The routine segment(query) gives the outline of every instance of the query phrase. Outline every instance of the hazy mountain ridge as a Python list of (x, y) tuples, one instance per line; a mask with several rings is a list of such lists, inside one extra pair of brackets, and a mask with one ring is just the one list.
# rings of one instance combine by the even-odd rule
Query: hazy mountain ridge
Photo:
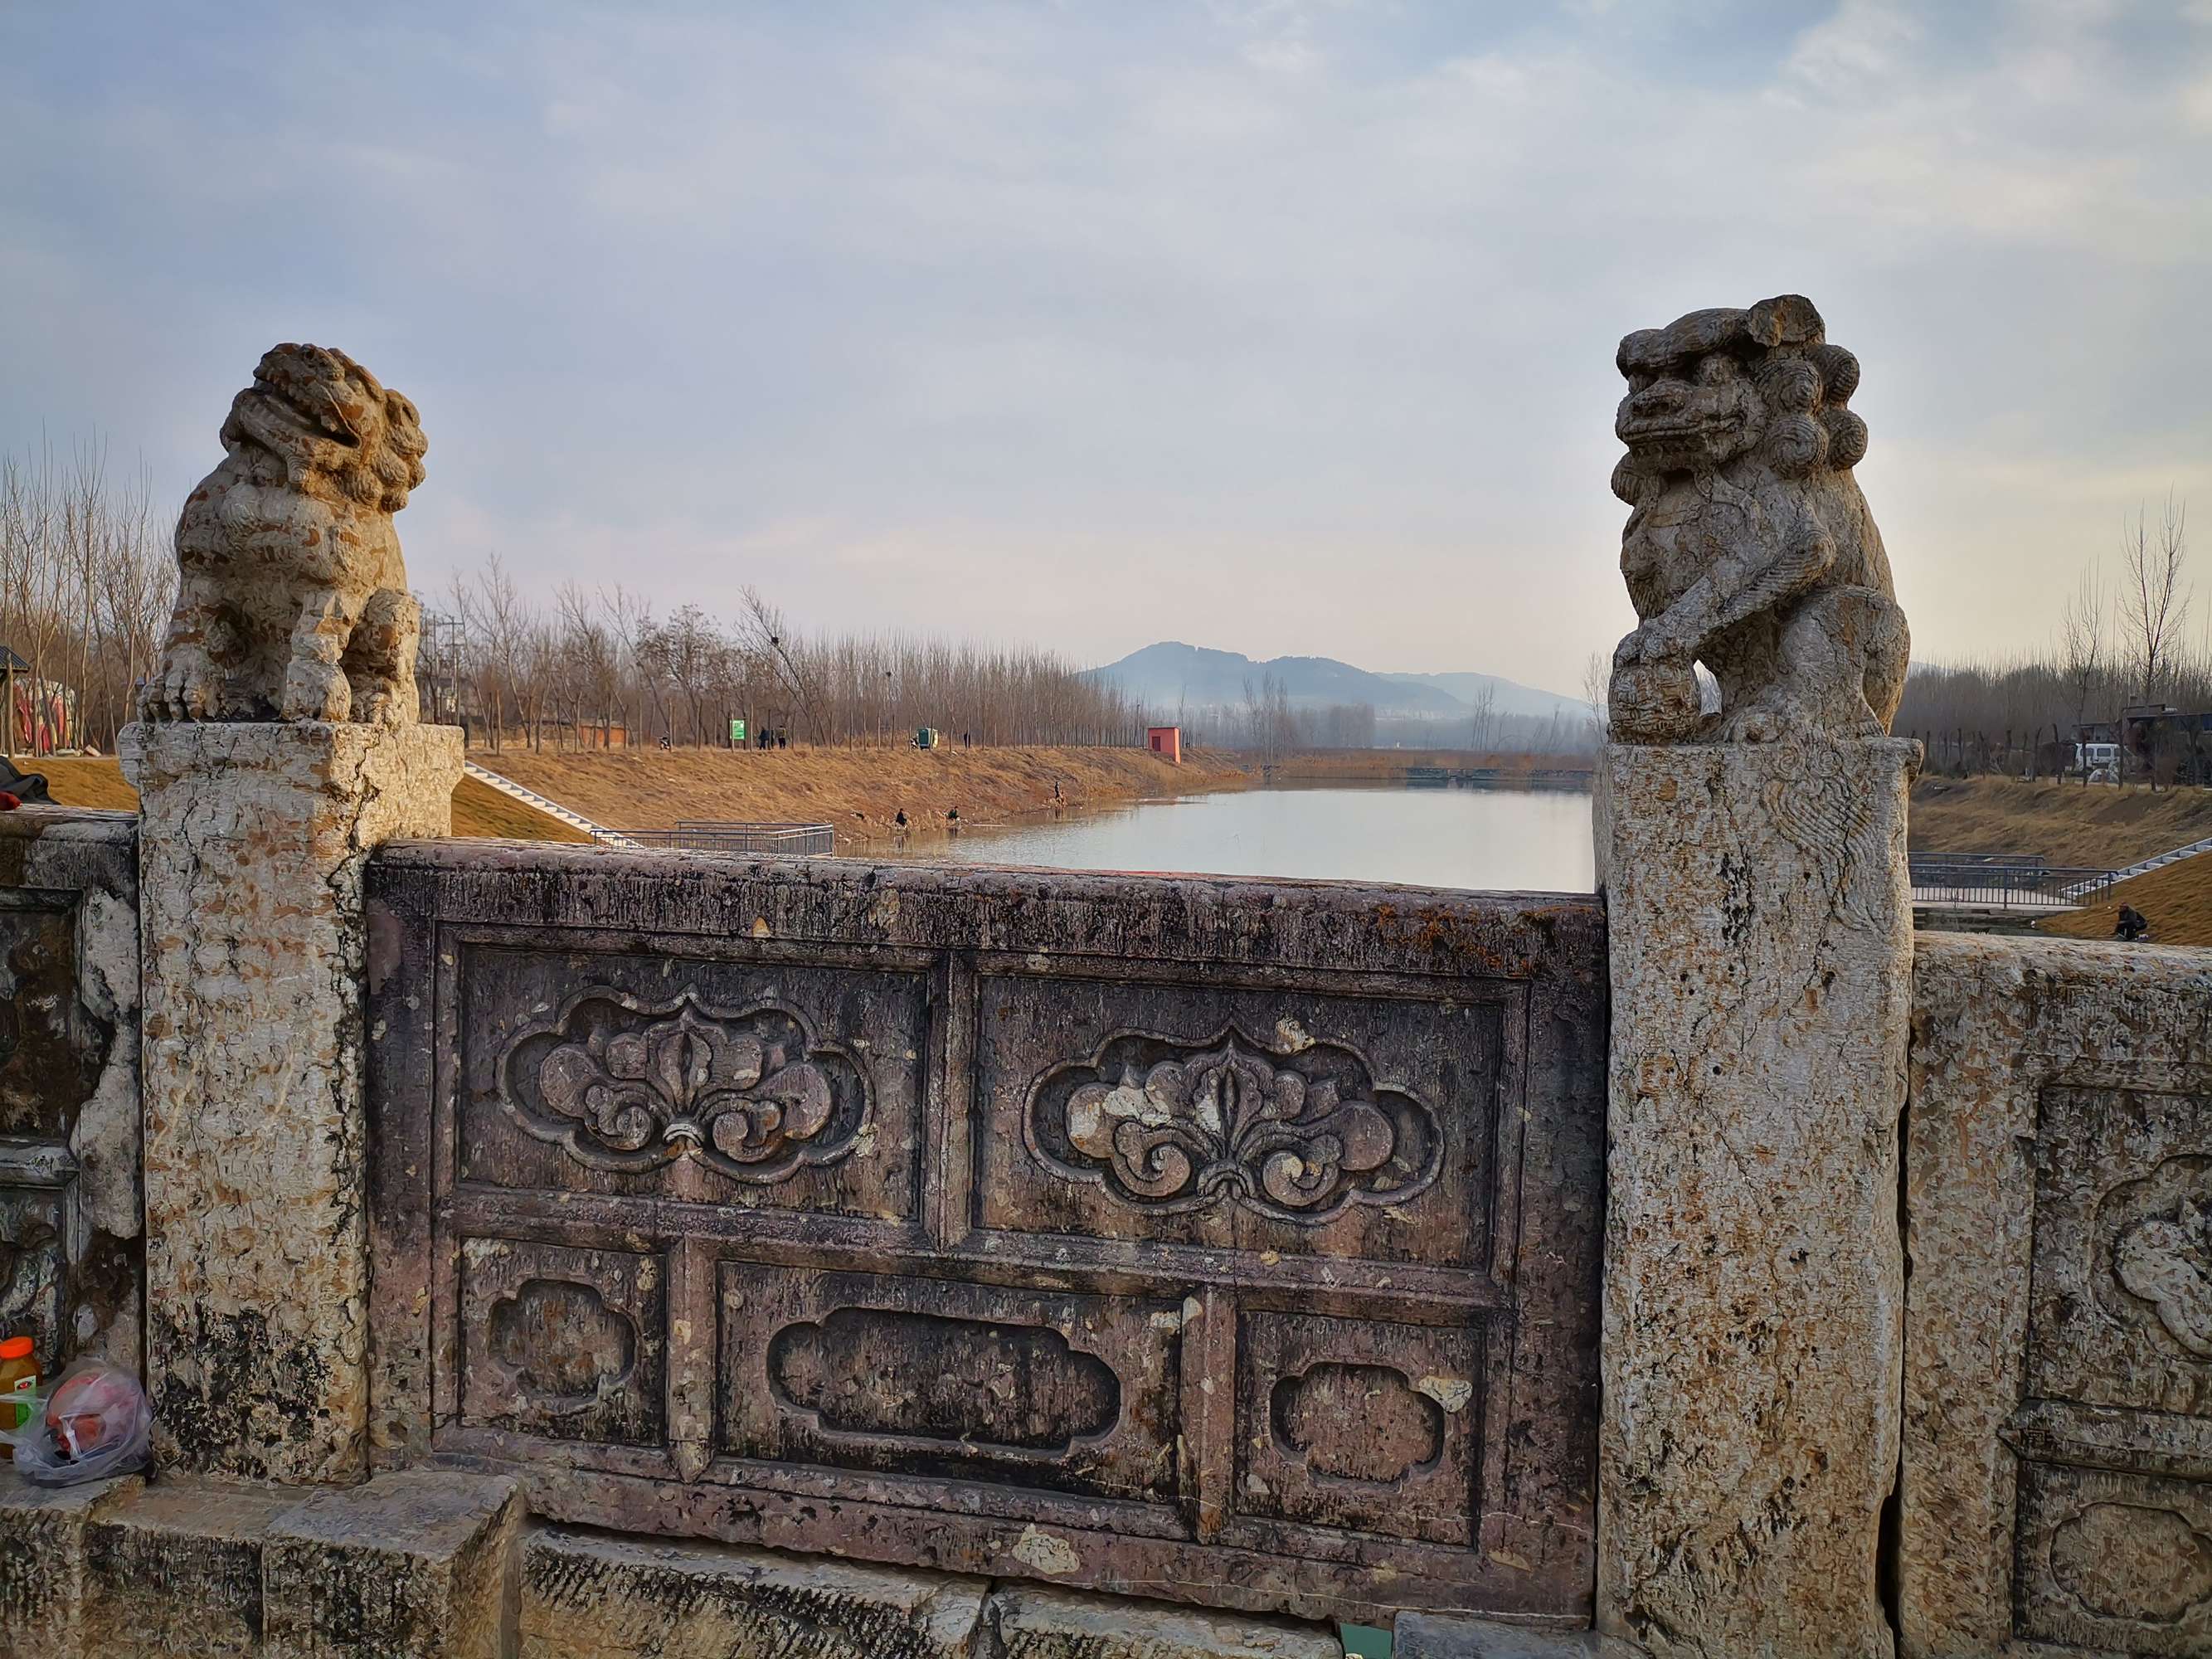
[(1455, 720), (1469, 716), (1486, 688), (1492, 690), (1493, 714), (1551, 719), (1555, 714), (1579, 720), (1589, 712), (1583, 701), (1482, 673), (1409, 674), (1370, 672), (1331, 658), (1285, 656), (1258, 662), (1241, 653), (1162, 641), (1091, 672), (1091, 677), (1121, 689), (1164, 714), (1177, 708), (1232, 708), (1245, 702), (1247, 684), (1255, 690), (1268, 675), (1282, 684), (1293, 708), (1319, 708), (1338, 704), (1369, 704), (1380, 714)]

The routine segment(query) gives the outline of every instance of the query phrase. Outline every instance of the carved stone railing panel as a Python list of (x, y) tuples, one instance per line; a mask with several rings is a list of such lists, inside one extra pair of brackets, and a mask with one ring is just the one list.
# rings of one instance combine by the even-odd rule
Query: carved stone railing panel
[(1446, 1115), (1491, 1123), (1503, 1054), (1498, 1025), (1518, 992), (1493, 987), (1433, 1006), (1297, 989), (1195, 984), (1139, 984), (1024, 974), (1011, 968), (987, 974), (979, 989), (978, 1072), (984, 1139), (975, 1220), (980, 1229), (1469, 1267), (1485, 1261), (1494, 1136), (1446, 1133)]
[(1171, 1507), (1177, 1502), (1182, 1309), (1172, 1301), (1121, 1297), (1048, 1296), (927, 1279), (722, 1263), (719, 1370), (720, 1450), (738, 1458), (811, 1466), (977, 1478)]
[(461, 934), (450, 1016), (459, 1034), (465, 1085), (458, 1151), (462, 1181), (518, 1189), (676, 1197), (732, 1205), (909, 1221), (918, 1214), (920, 1170), (915, 1159), (929, 986), (921, 974), (679, 959), (659, 954), (567, 955)]
[(2162, 1658), (2212, 1651), (2212, 967), (2197, 951), (1924, 936), (1917, 947), (1907, 1213), (1911, 1258), (1900, 1579), (1904, 1650), (1912, 1659), (2042, 1644)]
[(134, 824), (125, 815), (33, 807), (0, 817), (0, 1332), (31, 1334), (42, 1363), (50, 1368), (78, 1353), (102, 1355), (135, 1370), (141, 1361), (143, 1252), (140, 1195), (138, 1036), (139, 969)]
[(1218, 881), (792, 864), (410, 842), (381, 853), (370, 872), (374, 1437), (385, 1464), (440, 1461), (516, 1470), (546, 1516), (1231, 1606), (1381, 1619), (1400, 1607), (1481, 1608), (1586, 1623), (1591, 1591), (1604, 1001), (1602, 920), (1590, 901)]

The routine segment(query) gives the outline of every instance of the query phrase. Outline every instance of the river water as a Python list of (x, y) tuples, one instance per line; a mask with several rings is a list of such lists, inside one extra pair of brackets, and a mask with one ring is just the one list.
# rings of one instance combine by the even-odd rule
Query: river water
[(1127, 807), (996, 825), (970, 825), (950, 842), (935, 842), (911, 855), (916, 861), (1025, 865), (1079, 870), (1193, 873), (1364, 881), (1506, 890), (1589, 891), (1593, 884), (1590, 796), (1577, 793), (1369, 787), (1264, 788), (1139, 802)]

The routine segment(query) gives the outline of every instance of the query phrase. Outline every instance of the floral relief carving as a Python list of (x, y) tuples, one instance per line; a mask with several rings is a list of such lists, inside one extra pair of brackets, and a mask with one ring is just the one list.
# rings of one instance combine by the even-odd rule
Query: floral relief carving
[(2212, 1360), (2212, 1158), (2187, 1155), (2168, 1159), (2146, 1178), (2116, 1188), (2103, 1202), (2102, 1234), (2112, 1280), (2136, 1304), (2146, 1304), (2167, 1337), (2196, 1359)]
[(1124, 1203), (1165, 1213), (1231, 1202), (1277, 1220), (1318, 1224), (1357, 1203), (1396, 1203), (1431, 1184), (1441, 1165), (1443, 1135), (1432, 1109), (1404, 1091), (1376, 1085), (1366, 1060), (1347, 1046), (1312, 1041), (1287, 1020), (1278, 1030), (1297, 1045), (1288, 1053), (1255, 1042), (1233, 1026), (1200, 1043), (1136, 1032), (1116, 1033), (1090, 1060), (1048, 1071), (1031, 1085), (1024, 1119), (1030, 1150), (1046, 1167), (1067, 1179), (1100, 1184)]
[(594, 988), (574, 997), (552, 1024), (526, 1032), (510, 1044), (498, 1064), (501, 1099), (515, 1120), (532, 1135), (562, 1145), (579, 1162), (600, 1170), (641, 1172), (689, 1158), (732, 1179), (759, 1184), (781, 1180), (803, 1166), (830, 1164), (852, 1152), (869, 1112), (866, 1074), (840, 1048), (815, 1040), (798, 1014), (771, 1005), (731, 1012), (708, 1006), (688, 989), (668, 1003), (648, 1004), (622, 992)]

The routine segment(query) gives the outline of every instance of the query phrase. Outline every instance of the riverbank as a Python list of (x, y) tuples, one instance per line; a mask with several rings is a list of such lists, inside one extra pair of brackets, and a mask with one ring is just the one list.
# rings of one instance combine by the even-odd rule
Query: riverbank
[[(453, 832), (455, 836), (588, 843), (590, 836), (472, 778), (463, 777), (453, 793)], [(69, 806), (136, 811), (138, 798), (113, 757), (46, 757), (19, 761), (21, 769), (46, 775), (52, 799)]]
[(1352, 786), (1364, 784), (1403, 785), (1413, 774), (1481, 770), (1497, 773), (1496, 783), (1504, 787), (1527, 785), (1534, 774), (1577, 774), (1594, 778), (1595, 761), (1592, 755), (1565, 756), (1491, 750), (1391, 748), (1300, 751), (1263, 764), (1255, 755), (1242, 757), (1260, 770), (1267, 783), (1284, 786)]
[(1179, 767), (1140, 749), (1095, 747), (915, 748), (901, 747), (758, 750), (701, 750), (586, 751), (471, 750), (471, 759), (611, 829), (658, 829), (690, 819), (830, 823), (840, 852), (890, 846), (902, 810), (908, 819), (903, 839), (910, 845), (946, 835), (946, 812), (957, 809), (964, 829), (1016, 822), (1054, 810), (1080, 811), (1158, 797), (1243, 788), (1257, 779), (1234, 755), (1209, 750), (1187, 750)]
[(2118, 869), (2212, 836), (2212, 789), (2160, 790), (1978, 776), (1972, 779), (1923, 779), (1913, 790), (1909, 830), (1913, 852), (2032, 854), (2055, 866), (2101, 869)]

